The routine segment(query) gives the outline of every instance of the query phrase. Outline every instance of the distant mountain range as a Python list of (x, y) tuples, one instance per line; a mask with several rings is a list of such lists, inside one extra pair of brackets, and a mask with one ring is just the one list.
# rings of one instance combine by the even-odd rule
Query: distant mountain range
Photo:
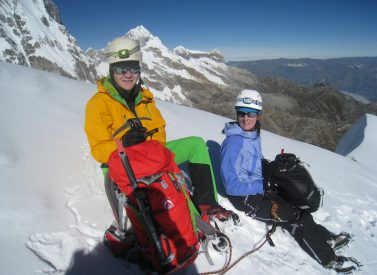
[[(264, 99), (263, 128), (272, 132), (329, 149), (334, 150), (339, 139), (358, 118), (365, 113), (377, 114), (377, 104), (364, 104), (339, 92), (325, 82), (309, 87), (303, 87), (284, 79), (275, 77), (259, 77), (249, 71), (226, 64), (224, 58), (219, 51), (206, 52), (185, 49), (182, 45), (173, 49), (168, 49), (159, 38), (155, 36), (141, 25), (124, 34), (138, 41), (143, 55), (142, 70), (142, 78), (158, 99), (194, 107), (234, 119), (234, 99), (240, 90), (250, 88), (260, 90)], [(0, 0), (0, 61), (22, 65), (56, 73), (68, 77), (93, 83), (99, 78), (108, 74), (108, 65), (105, 60), (103, 49), (91, 49), (83, 52), (61, 21), (59, 11), (51, 0), (16, 1), (12, 0)], [(301, 62), (290, 62), (287, 68), (305, 68), (308, 63)], [(333, 71), (339, 70), (335, 65)]]
[(270, 76), (275, 76), (284, 78), (302, 85), (309, 86), (320, 84), (329, 84), (339, 90), (354, 94), (359, 95), (372, 102), (377, 102), (377, 57), (349, 57), (345, 58), (317, 59), (302, 58), (300, 59), (278, 59), (250, 61), (234, 61), (228, 62), (228, 65), (234, 66), (245, 69), (254, 74), (261, 77)]

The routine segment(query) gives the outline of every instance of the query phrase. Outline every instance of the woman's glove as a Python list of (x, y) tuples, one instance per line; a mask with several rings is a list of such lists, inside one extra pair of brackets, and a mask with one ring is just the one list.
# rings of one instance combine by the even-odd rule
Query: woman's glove
[(272, 168), (273, 162), (269, 162), (268, 160), (264, 159), (262, 159), (262, 167), (263, 181), (264, 185), (263, 187), (265, 192), (273, 195), (278, 193), (278, 189), (272, 173)]
[(271, 171), (271, 164), (267, 159), (263, 159), (261, 160), (262, 168), (262, 175), (265, 179), (269, 180), (271, 177), (272, 176)]

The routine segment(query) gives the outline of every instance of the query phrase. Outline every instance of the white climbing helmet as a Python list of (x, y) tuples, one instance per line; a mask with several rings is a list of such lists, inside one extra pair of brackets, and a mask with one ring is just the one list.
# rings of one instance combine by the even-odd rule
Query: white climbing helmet
[(136, 61), (141, 62), (142, 56), (141, 52), (140, 47), (137, 42), (130, 38), (126, 37), (117, 37), (113, 41), (109, 43), (105, 51), (106, 57), (109, 64), (126, 61)]
[(262, 111), (262, 98), (259, 92), (255, 90), (246, 89), (244, 90), (243, 90), (238, 94), (236, 98), (235, 107), (236, 109), (245, 108), (253, 109), (255, 110)]

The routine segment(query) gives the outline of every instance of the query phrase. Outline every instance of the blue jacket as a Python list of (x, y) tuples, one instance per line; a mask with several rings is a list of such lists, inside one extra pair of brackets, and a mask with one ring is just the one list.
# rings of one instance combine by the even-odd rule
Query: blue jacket
[(260, 138), (255, 131), (251, 132), (245, 132), (236, 122), (230, 122), (225, 124), (223, 131), (226, 135), (226, 137), (221, 146), (221, 177), (227, 194), (234, 196), (246, 196), (250, 195), (263, 194), (263, 181), (261, 160), (263, 157), (261, 149), (261, 145)]

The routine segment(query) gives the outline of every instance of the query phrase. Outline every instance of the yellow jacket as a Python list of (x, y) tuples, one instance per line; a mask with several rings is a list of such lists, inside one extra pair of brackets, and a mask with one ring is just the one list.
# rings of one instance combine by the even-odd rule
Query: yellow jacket
[[(116, 148), (115, 142), (112, 138), (113, 133), (117, 130), (130, 118), (135, 118), (135, 116), (128, 106), (126, 102), (119, 94), (111, 83), (109, 78), (104, 78), (97, 81), (98, 91), (88, 102), (86, 106), (85, 123), (85, 130), (89, 143), (91, 153), (96, 160), (101, 163), (107, 163), (110, 155)], [(158, 127), (158, 132), (154, 134), (152, 138), (159, 141), (164, 145), (166, 142), (165, 121), (160, 112), (156, 106), (154, 96), (147, 88), (143, 87), (136, 98), (135, 103), (135, 111), (138, 118), (147, 117), (152, 120), (141, 120), (143, 125), (148, 131)], [(121, 137), (128, 130), (124, 130), (116, 137)]]

